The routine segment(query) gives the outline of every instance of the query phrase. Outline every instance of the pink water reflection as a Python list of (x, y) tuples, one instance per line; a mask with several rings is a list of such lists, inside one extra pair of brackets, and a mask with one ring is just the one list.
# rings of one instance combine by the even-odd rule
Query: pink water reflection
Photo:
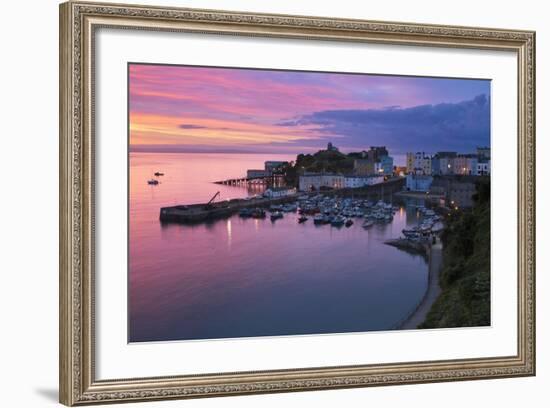
[[(316, 227), (310, 223), (299, 225), (293, 213), (278, 221), (243, 219), (237, 216), (211, 223), (192, 226), (184, 225), (161, 225), (158, 220), (159, 207), (169, 205), (205, 202), (218, 190), (224, 199), (247, 196), (248, 189), (211, 184), (214, 180), (243, 176), (246, 168), (262, 168), (265, 160), (289, 160), (289, 156), (234, 154), (166, 154), (132, 153), (130, 159), (130, 257), (129, 261), (130, 341), (139, 341), (218, 338), (359, 331), (387, 329), (413, 306), (422, 295), (427, 280), (427, 267), (423, 260), (382, 244), (385, 239), (399, 235), (401, 229), (415, 220), (415, 215), (404, 210), (397, 213), (393, 223), (366, 231), (357, 224), (349, 228)], [(160, 185), (150, 186), (146, 182), (155, 171), (164, 171)]]

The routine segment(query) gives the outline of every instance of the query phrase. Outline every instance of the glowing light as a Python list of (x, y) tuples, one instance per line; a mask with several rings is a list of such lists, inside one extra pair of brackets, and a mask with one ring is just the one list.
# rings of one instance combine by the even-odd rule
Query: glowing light
[(226, 224), (227, 236), (227, 241), (229, 249), (231, 247), (232, 235), (232, 226), (231, 221), (232, 220), (228, 219)]

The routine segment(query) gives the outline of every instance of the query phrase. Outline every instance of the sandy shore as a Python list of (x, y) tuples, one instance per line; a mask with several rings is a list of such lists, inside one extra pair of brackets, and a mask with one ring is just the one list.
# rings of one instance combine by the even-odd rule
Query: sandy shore
[(409, 329), (416, 329), (420, 324), (424, 322), (429, 311), (441, 292), (441, 289), (439, 285), (439, 277), (442, 264), (442, 245), (440, 241), (431, 247), (430, 252), (429, 259), (428, 286), (426, 292), (417, 307), (412, 312), (396, 329), (406, 330)]

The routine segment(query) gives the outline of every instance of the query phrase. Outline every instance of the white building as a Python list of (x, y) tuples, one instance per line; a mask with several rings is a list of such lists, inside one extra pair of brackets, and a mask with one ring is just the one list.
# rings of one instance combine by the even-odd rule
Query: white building
[(490, 160), (481, 160), (483, 161), (478, 161), (477, 164), (476, 175), (480, 176), (489, 175), (491, 174), (491, 167)]
[(359, 188), (380, 183), (384, 181), (384, 176), (366, 176), (352, 175), (348, 175), (344, 177), (344, 188)]
[(425, 192), (429, 191), (431, 185), (433, 181), (433, 177), (428, 175), (408, 174), (406, 178), (406, 189), (410, 191), (418, 191)]
[(432, 171), (431, 156), (423, 152), (418, 152), (414, 153), (406, 153), (407, 169), (407, 174), (427, 175), (431, 175)]
[(296, 189), (294, 188), (280, 187), (282, 188), (271, 187), (273, 188), (268, 188), (263, 194), (264, 197), (269, 198), (277, 198), (284, 197), (292, 195), (296, 193)]
[(306, 173), (299, 177), (299, 191), (318, 191), (323, 188), (330, 189), (335, 189), (344, 188), (344, 176), (340, 175), (333, 174), (327, 173)]

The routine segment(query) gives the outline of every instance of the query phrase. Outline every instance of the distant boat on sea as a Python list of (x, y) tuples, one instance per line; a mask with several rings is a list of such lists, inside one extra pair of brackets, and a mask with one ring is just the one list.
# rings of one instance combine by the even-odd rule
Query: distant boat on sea
[(160, 172), (158, 172), (158, 171), (153, 174), (158, 177), (160, 176), (164, 176), (164, 173)]
[(151, 179), (146, 182), (150, 185), (158, 185), (159, 183), (159, 181), (154, 179)]

